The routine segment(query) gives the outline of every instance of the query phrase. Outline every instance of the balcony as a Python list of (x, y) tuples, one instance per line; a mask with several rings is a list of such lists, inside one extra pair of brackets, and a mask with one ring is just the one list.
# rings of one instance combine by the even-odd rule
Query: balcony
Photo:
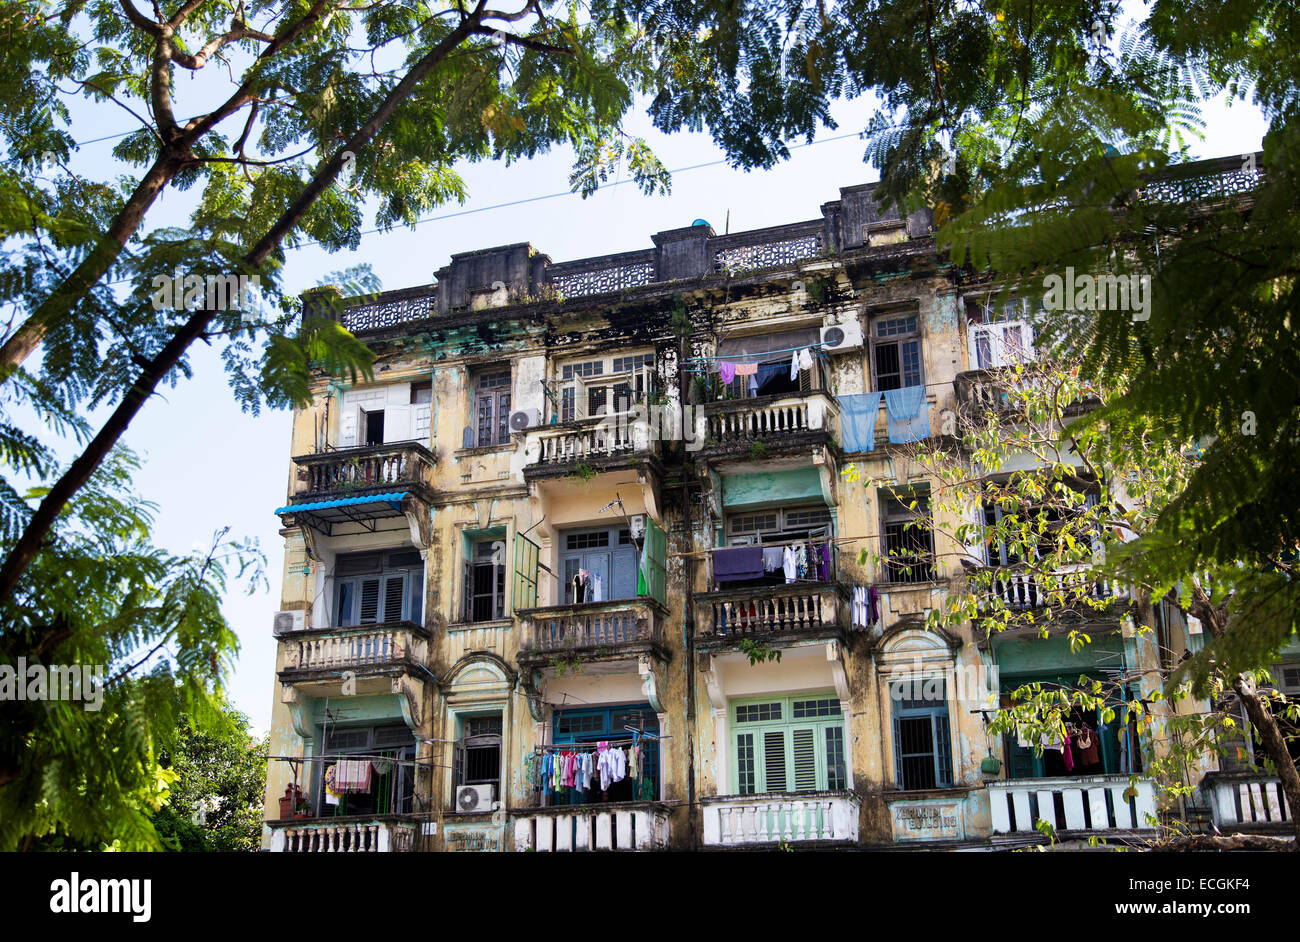
[(1282, 785), (1277, 777), (1247, 772), (1213, 772), (1207, 774), (1201, 784), (1201, 790), (1209, 795), (1214, 824), (1221, 829), (1252, 829), (1269, 830), (1291, 826), (1292, 816)]
[(367, 816), (358, 818), (306, 821), (267, 821), (272, 831), (270, 848), (271, 852), (308, 853), (328, 852), (332, 853), (399, 852), (412, 851), (414, 847), (417, 823), (398, 816)]
[(401, 503), (408, 495), (427, 501), (432, 495), (432, 473), (437, 458), (430, 450), (414, 441), (345, 449), (295, 457), (296, 472), (295, 493), (288, 505), (276, 510), (277, 514), (305, 522), (329, 536), (335, 523), (353, 522), (373, 527), (373, 520), (402, 515)]
[(696, 635), (702, 647), (725, 646), (741, 640), (775, 640), (804, 637), (813, 638), (842, 636), (848, 623), (847, 595), (841, 586), (833, 582), (751, 587), (696, 594), (694, 598)]
[(407, 675), (421, 681), (427, 676), (421, 668), (427, 663), (430, 632), (422, 626), (403, 621), (389, 623), (289, 631), (277, 634), (285, 649), (285, 663), (278, 675), (282, 683), (306, 687), (321, 687), (320, 694), (340, 684), (342, 671), (355, 674), (356, 694), (389, 692), (392, 678)]
[(530, 810), (513, 816), (515, 851), (558, 852), (589, 851), (644, 851), (667, 849), (669, 836), (668, 827), (670, 811), (666, 805), (656, 802), (629, 802), (607, 805), (582, 805)]
[(646, 421), (634, 421), (630, 414), (623, 413), (599, 419), (585, 419), (553, 426), (546, 426), (527, 432), (526, 451), (530, 459), (524, 470), (526, 480), (579, 474), (588, 470), (593, 473), (630, 467), (656, 460), (659, 454), (659, 440), (650, 434)]
[(857, 843), (860, 799), (855, 794), (844, 790), (812, 793), (705, 797), (700, 799), (703, 811), (704, 841), (705, 847), (739, 847), (764, 844), (814, 842)]
[(993, 835), (1038, 835), (1036, 821), (1045, 820), (1059, 834), (1066, 832), (1082, 835), (1103, 835), (1108, 832), (1127, 832), (1152, 829), (1154, 825), (1149, 818), (1156, 813), (1154, 784), (1148, 779), (1138, 779), (1133, 793), (1129, 794), (1130, 778), (1126, 775), (1101, 775), (1080, 777), (1025, 779), (988, 783), (988, 789)]
[(519, 656), (520, 663), (543, 664), (558, 657), (588, 660), (621, 659), (642, 654), (654, 654), (661, 658), (665, 657), (662, 641), (663, 608), (648, 597), (526, 610), (517, 613), (523, 629)]
[(838, 428), (839, 412), (833, 398), (822, 390), (804, 394), (727, 400), (707, 403), (703, 406), (706, 417), (706, 439), (700, 455), (705, 458), (765, 456), (770, 453), (785, 453), (825, 444), (833, 439), (833, 430)]
[(987, 598), (995, 598), (1008, 609), (1022, 611), (1045, 608), (1093, 608), (1106, 607), (1127, 597), (1127, 590), (1118, 582), (1089, 576), (1087, 567), (1075, 566), (1047, 576), (1032, 572), (1018, 571), (1004, 567), (993, 568)]

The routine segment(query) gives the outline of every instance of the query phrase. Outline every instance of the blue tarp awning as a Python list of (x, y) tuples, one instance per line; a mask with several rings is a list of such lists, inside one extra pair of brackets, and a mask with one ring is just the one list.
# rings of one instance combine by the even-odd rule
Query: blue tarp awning
[(391, 492), (387, 493), (298, 504), (292, 504), (278, 508), (273, 512), (277, 515), (315, 511), (368, 504), (383, 503), (389, 504), (394, 510), (398, 510), (397, 506), (410, 492)]

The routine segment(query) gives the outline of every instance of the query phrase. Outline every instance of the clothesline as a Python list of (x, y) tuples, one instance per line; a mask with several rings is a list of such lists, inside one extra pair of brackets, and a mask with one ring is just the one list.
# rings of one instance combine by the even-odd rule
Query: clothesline
[[(811, 543), (819, 545), (829, 543), (833, 545), (841, 543), (850, 543), (878, 539), (878, 536), (865, 536), (861, 537), (809, 537), (770, 543), (752, 544), (748, 548), (776, 547)], [(747, 548), (743, 545), (737, 546), (722, 546), (714, 547), (704, 550), (690, 551), (668, 554), (669, 558), (697, 558), (711, 555), (715, 552), (725, 550)]]
[(660, 736), (647, 733), (638, 739), (604, 740), (593, 742), (565, 744), (547, 744), (535, 746), (533, 752), (538, 753), (549, 751), (565, 751), (570, 752), (597, 751), (601, 742), (610, 748), (638, 745), (648, 742), (659, 742), (673, 738), (669, 736)]

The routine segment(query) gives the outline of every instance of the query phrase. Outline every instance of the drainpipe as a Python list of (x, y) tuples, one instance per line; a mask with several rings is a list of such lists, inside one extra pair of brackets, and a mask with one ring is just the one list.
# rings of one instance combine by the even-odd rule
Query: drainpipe
[[(683, 577), (682, 612), (683, 648), (686, 662), (687, 792), (687, 804), (690, 842), (693, 848), (698, 847), (695, 812), (694, 733), (696, 720), (694, 634), (689, 599), (692, 582), (692, 556), (688, 555), (683, 558)], [(684, 535), (689, 544), (692, 533), (692, 519), (688, 477), (686, 476), (687, 452), (683, 434), (682, 451), (682, 508)], [(679, 336), (678, 367), (679, 401), (683, 408), (687, 402), (686, 375), (684, 367), (689, 350), (689, 328)], [(687, 421), (683, 413), (683, 424)]]

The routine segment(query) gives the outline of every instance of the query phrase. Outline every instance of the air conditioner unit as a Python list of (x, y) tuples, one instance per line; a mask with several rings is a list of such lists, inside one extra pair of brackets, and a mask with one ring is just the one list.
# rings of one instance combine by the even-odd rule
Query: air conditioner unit
[(509, 426), (512, 431), (522, 431), (540, 424), (540, 410), (536, 409), (526, 409), (512, 412), (509, 418)]
[(273, 634), (277, 636), (291, 632), (304, 630), (305, 622), (305, 612), (301, 610), (294, 611), (283, 611), (275, 613), (273, 621)]
[(462, 785), (457, 787), (456, 796), (456, 810), (460, 812), (487, 812), (492, 810), (495, 786), (491, 784), (480, 784), (476, 785)]
[(855, 320), (847, 323), (825, 326), (821, 328), (821, 342), (824, 350), (828, 352), (835, 352), (861, 348), (863, 344), (863, 332), (861, 323)]
[(635, 540), (639, 540), (644, 536), (646, 528), (645, 516), (641, 514), (634, 515), (629, 518), (630, 530), (630, 536)]

